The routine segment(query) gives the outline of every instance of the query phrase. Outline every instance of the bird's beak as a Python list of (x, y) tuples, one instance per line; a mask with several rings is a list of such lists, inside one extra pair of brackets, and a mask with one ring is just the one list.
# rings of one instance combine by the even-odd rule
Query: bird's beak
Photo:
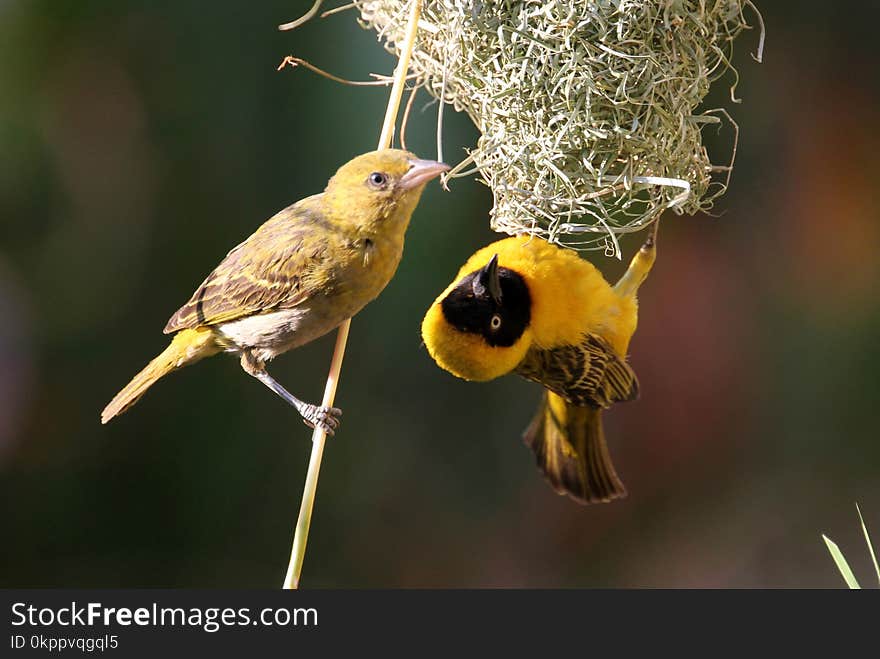
[(472, 287), (475, 296), (480, 297), (485, 296), (487, 292), (497, 305), (501, 305), (502, 295), (498, 267), (498, 256), (496, 253), (490, 260), (485, 267), (480, 270), (478, 276), (474, 279)]
[(400, 187), (404, 190), (410, 190), (421, 186), (442, 173), (450, 170), (450, 166), (438, 161), (415, 159), (410, 159), (411, 168), (400, 178)]

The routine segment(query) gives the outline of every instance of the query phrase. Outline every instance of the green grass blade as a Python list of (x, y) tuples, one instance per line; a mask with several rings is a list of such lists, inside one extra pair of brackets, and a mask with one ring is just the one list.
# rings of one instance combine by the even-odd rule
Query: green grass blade
[(859, 516), (866, 542), (868, 546), (878, 580), (880, 583), (880, 567), (878, 567), (878, 563), (872, 544), (871, 540), (858, 505), (856, 503), (857, 511)]
[(830, 553), (842, 576), (850, 589), (859, 589), (860, 587), (851, 569), (836, 543), (823, 534), (822, 536)]

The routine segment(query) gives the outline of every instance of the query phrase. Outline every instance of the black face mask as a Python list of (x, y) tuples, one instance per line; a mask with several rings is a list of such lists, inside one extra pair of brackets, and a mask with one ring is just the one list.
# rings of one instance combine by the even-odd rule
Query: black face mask
[(510, 347), (519, 339), (530, 322), (531, 300), (528, 288), (522, 276), (512, 270), (498, 266), (496, 254), (484, 268), (473, 272), (461, 279), (454, 289), (442, 300), (441, 306), (445, 319), (456, 329), (463, 332), (481, 335), (491, 347)]

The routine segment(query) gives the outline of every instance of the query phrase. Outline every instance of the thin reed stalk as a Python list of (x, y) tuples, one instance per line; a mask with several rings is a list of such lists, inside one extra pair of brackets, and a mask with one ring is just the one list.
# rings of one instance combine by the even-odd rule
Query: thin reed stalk
[[(326, 435), (317, 425), (312, 436), (313, 445), (291, 552), (290, 560), (283, 586), (284, 589), (295, 589), (299, 587), (301, 573), (307, 543)], [(421, 9), (421, 0), (412, 0), (407, 28), (407, 37), (401, 51), (378, 145), (378, 149), (390, 148), (392, 142), (396, 120), (404, 88), (411, 55), (415, 41)], [(322, 406), (333, 407), (349, 331), (351, 320), (348, 319), (340, 325), (322, 402)]]

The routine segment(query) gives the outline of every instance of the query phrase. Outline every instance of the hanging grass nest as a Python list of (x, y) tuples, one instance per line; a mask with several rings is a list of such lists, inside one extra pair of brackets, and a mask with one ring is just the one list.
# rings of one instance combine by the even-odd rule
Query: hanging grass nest
[[(431, 95), (468, 113), (482, 135), (470, 155), (494, 197), (490, 226), (498, 232), (532, 234), (579, 249), (600, 248), (619, 256), (617, 235), (642, 230), (668, 208), (682, 214), (706, 210), (725, 189), (730, 166), (714, 168), (702, 143), (702, 128), (719, 122), (724, 110), (698, 111), (711, 83), (731, 69), (730, 59), (734, 38), (748, 26), (743, 13), (746, 0), (425, 0), (410, 69)], [(404, 40), (408, 0), (355, 0), (363, 25), (376, 30), (388, 49), (395, 53)]]

